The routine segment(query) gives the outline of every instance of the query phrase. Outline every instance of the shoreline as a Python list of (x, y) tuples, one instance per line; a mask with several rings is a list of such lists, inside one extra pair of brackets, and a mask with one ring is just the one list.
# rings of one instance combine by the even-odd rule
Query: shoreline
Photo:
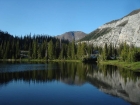
[(99, 61), (99, 64), (110, 65), (111, 65), (119, 67), (126, 69), (140, 72), (140, 62), (124, 62), (116, 60), (108, 60), (106, 61)]
[[(111, 65), (119, 67), (126, 69), (140, 72), (140, 62), (124, 62), (117, 60), (109, 60), (105, 61), (101, 61), (97, 62), (97, 64), (106, 65)], [(83, 62), (80, 60), (62, 60), (56, 59), (52, 60), (38, 59), (0, 59), (1, 62)]]

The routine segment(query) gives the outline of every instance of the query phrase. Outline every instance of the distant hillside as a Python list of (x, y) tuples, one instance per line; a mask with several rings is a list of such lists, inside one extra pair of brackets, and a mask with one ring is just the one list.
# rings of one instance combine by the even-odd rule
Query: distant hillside
[(140, 47), (140, 9), (136, 10), (135, 10), (120, 19), (111, 21), (103, 25), (92, 32), (86, 35), (86, 36), (79, 40), (80, 41), (87, 41), (92, 44), (101, 46), (105, 43), (114, 43), (115, 45), (119, 45), (120, 43), (125, 42), (128, 44), (134, 44), (136, 46)]
[(67, 32), (61, 35), (56, 36), (56, 38), (63, 39), (71, 41), (75, 40), (75, 41), (79, 40), (87, 35), (83, 32), (79, 31), (69, 31), (71, 32)]
[(0, 41), (2, 41), (9, 40), (13, 38), (14, 37), (7, 32), (4, 32), (0, 30)]

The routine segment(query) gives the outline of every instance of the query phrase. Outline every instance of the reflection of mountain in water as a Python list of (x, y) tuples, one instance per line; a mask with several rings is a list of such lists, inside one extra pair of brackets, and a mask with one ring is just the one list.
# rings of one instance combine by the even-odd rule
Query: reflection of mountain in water
[[(16, 81), (21, 80), (29, 82), (35, 82), (33, 83), (43, 82), (45, 83), (53, 81), (60, 81), (66, 84), (71, 85), (76, 85), (80, 86), (87, 82), (91, 83), (94, 87), (95, 86), (105, 93), (120, 97), (134, 104), (140, 104), (140, 73), (136, 73), (131, 71), (118, 69), (117, 67), (111, 66), (99, 66), (97, 69), (97, 66), (93, 64), (91, 65), (79, 63), (55, 63), (48, 66), (46, 65), (44, 70), (31, 70), (27, 71), (27, 70), (20, 71), (6, 72), (1, 72), (0, 75), (0, 86), (2, 86), (9, 83), (9, 82), (14, 80)], [(55, 65), (55, 69), (53, 68)]]
[(75, 76), (74, 80), (73, 78), (67, 78), (60, 80), (62, 82), (69, 85), (76, 85), (80, 86), (84, 84), (85, 82), (85, 80), (80, 80), (78, 76)]
[[(96, 86), (102, 91), (108, 94), (115, 95), (113, 96), (118, 96), (134, 104), (140, 104), (140, 80), (136, 75), (137, 74), (131, 71), (125, 70), (120, 70), (114, 67), (113, 69), (108, 69), (107, 67), (104, 71), (103, 68), (101, 70), (95, 71), (91, 73), (88, 73), (87, 76), (87, 80), (91, 82), (90, 83), (94, 85), (95, 86)], [(129, 76), (127, 75), (128, 73), (129, 75)], [(135, 76), (135, 79), (134, 77)]]

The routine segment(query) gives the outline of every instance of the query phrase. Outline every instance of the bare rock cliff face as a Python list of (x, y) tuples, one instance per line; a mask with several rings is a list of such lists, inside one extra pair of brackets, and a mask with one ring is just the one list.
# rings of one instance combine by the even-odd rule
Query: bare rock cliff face
[(105, 43), (112, 43), (116, 45), (118, 45), (123, 42), (125, 42), (130, 45), (130, 44), (134, 44), (135, 46), (140, 47), (140, 9), (138, 10), (132, 11), (131, 13), (124, 17), (118, 20), (112, 21), (108, 23), (105, 24), (89, 34), (90, 35), (90, 39), (86, 40), (87, 39), (85, 36), (85, 40), (83, 39), (82, 41), (86, 41), (90, 43), (93, 43), (94, 45), (98, 45), (100, 46), (104, 44)]

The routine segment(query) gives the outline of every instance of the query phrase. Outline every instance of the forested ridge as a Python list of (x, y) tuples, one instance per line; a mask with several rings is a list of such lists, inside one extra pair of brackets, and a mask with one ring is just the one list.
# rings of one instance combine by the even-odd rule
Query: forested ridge
[(83, 55), (84, 55), (88, 52), (89, 54), (92, 51), (92, 46), (88, 46), (85, 43), (76, 45), (74, 41), (70, 43), (68, 40), (61, 40), (54, 37), (53, 37), (46, 35), (35, 35), (31, 36), (31, 34), (27, 35), (26, 35), (22, 37), (15, 36), (15, 37), (11, 35), (7, 32), (0, 31), (0, 59), (18, 59), (22, 58), (35, 59), (43, 59), (47, 60), (60, 59), (81, 59)]

